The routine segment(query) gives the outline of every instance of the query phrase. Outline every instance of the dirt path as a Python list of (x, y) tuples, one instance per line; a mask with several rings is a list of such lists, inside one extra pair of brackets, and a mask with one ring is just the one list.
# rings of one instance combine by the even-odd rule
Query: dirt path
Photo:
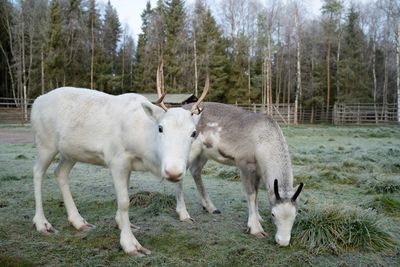
[(33, 136), (30, 128), (27, 127), (3, 128), (0, 127), (0, 143), (19, 144), (24, 144), (33, 143)]

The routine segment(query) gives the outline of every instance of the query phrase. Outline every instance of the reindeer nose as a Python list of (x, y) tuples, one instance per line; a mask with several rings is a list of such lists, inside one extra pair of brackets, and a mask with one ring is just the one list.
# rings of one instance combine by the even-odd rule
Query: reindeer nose
[(281, 246), (288, 246), (290, 241), (290, 237), (289, 239), (283, 239), (278, 236), (275, 236), (275, 239), (277, 243)]
[(165, 178), (168, 180), (172, 182), (176, 182), (180, 181), (183, 174), (183, 172), (179, 172), (167, 170), (165, 170), (165, 173), (167, 177)]

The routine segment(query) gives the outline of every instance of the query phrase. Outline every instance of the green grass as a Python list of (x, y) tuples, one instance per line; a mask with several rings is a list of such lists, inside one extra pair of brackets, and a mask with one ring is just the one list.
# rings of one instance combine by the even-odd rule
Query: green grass
[[(266, 190), (262, 187), (258, 196), (260, 213), (265, 221), (261, 224), (269, 236), (262, 239), (247, 234), (247, 205), (237, 169), (209, 161), (203, 170), (204, 184), (216, 207), (223, 212), (218, 216), (205, 213), (199, 200), (194, 181), (188, 174), (184, 179), (184, 194), (188, 211), (196, 222), (191, 224), (180, 222), (175, 212), (175, 184), (166, 182), (147, 173), (136, 172), (131, 175), (129, 191), (131, 198), (130, 221), (141, 229), (133, 234), (141, 244), (152, 251), (152, 255), (141, 258), (127, 257), (119, 247), (119, 233), (114, 220), (116, 209), (115, 191), (108, 169), (78, 163), (71, 172), (70, 185), (77, 207), (84, 218), (97, 227), (87, 233), (79, 233), (68, 223), (65, 209), (59, 189), (52, 173), (57, 163), (53, 162), (43, 183), (43, 197), (45, 213), (48, 219), (60, 233), (52, 236), (44, 236), (36, 232), (32, 225), (34, 210), (32, 168), (35, 158), (35, 148), (30, 144), (0, 144), (0, 266), (397, 266), (400, 261), (399, 243), (400, 237), (400, 172), (398, 164), (400, 160), (400, 127), (339, 127), (321, 126), (311, 127), (300, 126), (282, 128), (290, 149), (294, 171), (294, 184), (304, 182), (305, 186), (299, 198), (300, 213), (297, 218), (293, 229), (291, 245), (287, 247), (279, 247), (274, 240), (275, 229), (270, 220), (269, 207)], [(14, 130), (28, 130), (23, 127), (18, 127)], [(8, 126), (0, 126), (0, 130)]]
[(368, 202), (363, 206), (371, 208), (381, 213), (383, 213), (389, 216), (400, 217), (400, 201), (397, 199), (393, 197), (386, 195), (379, 195), (381, 196), (377, 196), (371, 201)]
[(396, 244), (392, 236), (383, 228), (383, 224), (379, 219), (376, 213), (369, 210), (350, 209), (343, 206), (334, 205), (330, 206), (325, 205), (321, 206), (315, 206), (309, 207), (299, 215), (293, 233), (294, 243), (306, 248), (311, 252), (317, 254), (325, 252), (340, 253), (356, 250), (381, 251), (389, 251), (393, 252)]
[(175, 207), (175, 199), (173, 196), (160, 193), (156, 192), (141, 191), (134, 194), (130, 198), (130, 204), (134, 207), (142, 208), (144, 212), (153, 215), (158, 215), (163, 212), (172, 212)]
[(375, 178), (376, 179), (371, 180), (366, 183), (366, 187), (370, 193), (384, 193), (382, 194), (389, 193), (399, 193), (400, 191), (400, 180), (396, 179), (389, 179), (379, 180)]

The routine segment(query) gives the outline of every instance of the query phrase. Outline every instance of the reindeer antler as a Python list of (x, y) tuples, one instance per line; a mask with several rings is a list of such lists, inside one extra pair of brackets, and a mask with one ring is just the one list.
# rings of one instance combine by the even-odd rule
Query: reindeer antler
[(157, 70), (157, 93), (159, 98), (156, 102), (156, 105), (161, 106), (159, 107), (163, 108), (166, 112), (168, 108), (165, 105), (163, 101), (166, 95), (166, 92), (162, 93), (161, 88), (161, 70), (163, 66), (163, 62), (162, 62), (158, 65)]
[(196, 103), (193, 105), (191, 110), (192, 114), (200, 114), (202, 110), (198, 107), (205, 98), (208, 92), (209, 86), (209, 76), (207, 75), (205, 83), (205, 86), (203, 90), (202, 94)]

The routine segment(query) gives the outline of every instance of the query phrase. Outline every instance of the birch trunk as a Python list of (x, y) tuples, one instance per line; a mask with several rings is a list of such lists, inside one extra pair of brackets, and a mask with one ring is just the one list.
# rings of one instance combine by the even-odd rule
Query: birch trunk
[(377, 98), (377, 86), (376, 67), (376, 36), (375, 31), (373, 36), (372, 51), (372, 65), (373, 83), (374, 88), (373, 95), (374, 103), (375, 121), (376, 125), (378, 122), (378, 114), (376, 106)]
[(44, 79), (44, 51), (43, 51), (44, 49), (42, 44), (41, 49), (41, 94), (43, 95), (45, 90)]
[(327, 88), (326, 107), (326, 119), (328, 119), (328, 117), (330, 101), (331, 88), (330, 86), (331, 82), (330, 71), (330, 61), (331, 47), (331, 43), (329, 39), (328, 42), (327, 52), (326, 59), (326, 69), (327, 75), (326, 80), (327, 84)]
[(301, 57), (300, 59), (301, 54), (300, 47), (301, 49), (300, 30), (299, 19), (298, 14), (298, 10), (296, 10), (295, 15), (296, 38), (297, 62), (296, 66), (297, 66), (296, 76), (297, 80), (296, 91), (295, 97), (294, 118), (294, 124), (297, 125), (298, 123), (298, 105), (299, 99), (301, 95)]
[(194, 68), (195, 84), (195, 95), (197, 98), (198, 94), (198, 78), (197, 61), (197, 52), (196, 37), (194, 33), (193, 47), (194, 49)]
[(95, 44), (94, 31), (94, 16), (92, 16), (91, 21), (91, 59), (90, 76), (90, 88), (93, 89), (94, 87), (94, 77), (93, 79), (94, 73), (94, 48)]
[(400, 19), (397, 26), (397, 36), (396, 55), (397, 73), (396, 86), (397, 84), (397, 120), (400, 124)]

